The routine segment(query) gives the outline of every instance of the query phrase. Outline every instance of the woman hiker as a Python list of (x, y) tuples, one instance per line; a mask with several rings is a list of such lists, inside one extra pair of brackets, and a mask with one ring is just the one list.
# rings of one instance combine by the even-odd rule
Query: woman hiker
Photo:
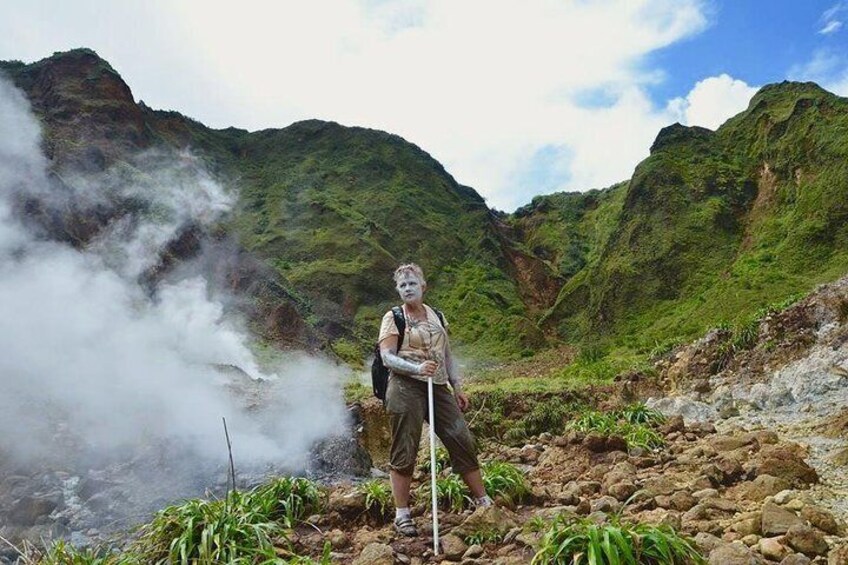
[(468, 398), (462, 391), (458, 369), (452, 356), (446, 330), (438, 314), (423, 302), (426, 283), (422, 269), (416, 264), (406, 264), (397, 268), (394, 274), (396, 289), (402, 300), (406, 327), (401, 346), (398, 348), (399, 331), (395, 323), (391, 310), (383, 316), (378, 341), (383, 362), (390, 372), (385, 404), (391, 420), (390, 479), (396, 510), (395, 529), (404, 536), (417, 536), (417, 531), (410, 514), (409, 503), (411, 478), (415, 467), (423, 423), (428, 415), (427, 377), (433, 377), (435, 432), (448, 450), (453, 471), (459, 473), (469, 488), (477, 506), (490, 506), (493, 502), (485, 493), (473, 438), (462, 414), (469, 404)]

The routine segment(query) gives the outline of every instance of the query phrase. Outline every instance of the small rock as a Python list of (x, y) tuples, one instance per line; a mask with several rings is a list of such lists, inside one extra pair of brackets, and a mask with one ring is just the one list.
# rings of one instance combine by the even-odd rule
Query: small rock
[(817, 506), (808, 505), (801, 508), (801, 517), (807, 520), (815, 527), (831, 535), (839, 535), (839, 526), (836, 520), (832, 514), (826, 510)]
[(768, 501), (762, 508), (761, 531), (763, 536), (774, 536), (784, 534), (794, 525), (802, 525), (804, 521), (792, 512), (785, 509)]
[(757, 476), (766, 474), (782, 478), (793, 484), (805, 485), (818, 482), (818, 475), (815, 470), (811, 467), (793, 451), (789, 449), (783, 449), (777, 445), (757, 466), (755, 471)]
[(482, 532), (496, 534), (501, 536), (505, 535), (513, 528), (519, 525), (516, 517), (512, 512), (507, 509), (495, 506), (479, 507), (458, 526), (454, 528), (453, 533), (458, 536), (465, 537)]
[(722, 541), (715, 535), (705, 532), (700, 532), (694, 536), (694, 540), (696, 545), (701, 552), (708, 555), (712, 550), (722, 544)]
[(353, 561), (353, 565), (394, 565), (393, 549), (388, 545), (379, 543), (371, 543), (366, 546), (358, 557)]
[(609, 487), (608, 490), (609, 495), (619, 501), (624, 501), (631, 497), (639, 489), (631, 481), (623, 481)]
[(474, 559), (479, 557), (483, 555), (484, 551), (483, 547), (478, 544), (473, 544), (465, 552), (462, 557), (464, 559)]
[(794, 499), (797, 495), (796, 491), (788, 488), (781, 491), (774, 495), (773, 501), (779, 505), (783, 505), (787, 504), (790, 500)]
[(329, 541), (333, 549), (340, 549), (348, 546), (350, 542), (346, 534), (342, 531), (338, 529), (334, 529), (326, 534), (326, 540)]
[(751, 547), (757, 544), (760, 540), (759, 536), (755, 534), (749, 534), (742, 537), (741, 540), (746, 546)]
[(795, 553), (786, 557), (781, 561), (779, 565), (808, 565), (812, 562), (810, 559), (802, 554)]
[(603, 496), (591, 502), (591, 512), (596, 512), (613, 513), (618, 512), (621, 506), (618, 500), (610, 496)]
[(663, 495), (669, 496), (675, 492), (680, 488), (674, 481), (664, 476), (650, 478), (644, 481), (643, 488), (654, 496)]
[(46, 496), (24, 496), (17, 501), (9, 508), (7, 516), (10, 522), (25, 526), (30, 526), (36, 524), (41, 517), (46, 517), (58, 507), (62, 499), (61, 494)]
[(743, 519), (736, 522), (731, 526), (731, 530), (739, 533), (744, 536), (752, 534), (760, 535), (761, 531), (761, 517), (758, 515), (753, 517)]
[(374, 544), (383, 544), (389, 541), (391, 537), (391, 535), (388, 530), (372, 530), (369, 528), (364, 528), (357, 531), (354, 535), (354, 544), (357, 546), (366, 546)]
[[(741, 483), (735, 488), (736, 494), (740, 499), (748, 500), (754, 502), (759, 502), (770, 496), (783, 492), (791, 485), (786, 479), (775, 477), (771, 475), (764, 474), (758, 476), (752, 481), (748, 481)], [(785, 504), (774, 500), (778, 504)]]
[(759, 552), (766, 558), (773, 561), (780, 561), (792, 553), (790, 549), (781, 543), (780, 544), (779, 538), (762, 538), (759, 542)]
[(797, 512), (801, 510), (805, 507), (805, 503), (802, 499), (798, 498), (794, 498), (786, 503), (784, 506), (786, 509), (791, 510)]
[(790, 527), (786, 533), (785, 538), (790, 547), (810, 557), (822, 555), (826, 555), (828, 550), (828, 545), (823, 536), (813, 528), (804, 524), (797, 524)]
[(713, 488), (705, 488), (692, 493), (693, 497), (698, 500), (702, 500), (710, 498), (715, 498), (719, 496), (719, 494), (717, 490)]
[(659, 430), (663, 435), (667, 435), (673, 432), (680, 432), (684, 431), (685, 427), (684, 419), (682, 415), (677, 414), (667, 419), (665, 423), (660, 426)]
[(460, 559), (468, 549), (468, 545), (458, 536), (452, 533), (440, 538), (442, 551), (448, 560), (454, 561)]
[(672, 509), (684, 512), (692, 508), (699, 501), (692, 494), (687, 491), (679, 491), (670, 496), (670, 502)]
[(844, 565), (848, 564), (848, 544), (833, 548), (828, 555), (827, 565)]
[(708, 561), (709, 565), (759, 565), (764, 562), (758, 555), (742, 544), (732, 543), (727, 543), (714, 548), (709, 554)]
[(365, 509), (365, 494), (357, 490), (345, 491), (337, 490), (330, 493), (327, 505), (327, 510), (337, 512), (343, 516), (360, 515)]

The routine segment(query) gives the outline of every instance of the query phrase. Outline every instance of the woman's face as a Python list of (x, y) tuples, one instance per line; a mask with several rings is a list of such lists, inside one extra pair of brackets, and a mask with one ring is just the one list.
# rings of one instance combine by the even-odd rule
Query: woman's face
[(397, 283), (396, 288), (402, 300), (408, 304), (419, 302), (423, 299), (424, 286), (418, 277), (410, 273), (404, 273)]

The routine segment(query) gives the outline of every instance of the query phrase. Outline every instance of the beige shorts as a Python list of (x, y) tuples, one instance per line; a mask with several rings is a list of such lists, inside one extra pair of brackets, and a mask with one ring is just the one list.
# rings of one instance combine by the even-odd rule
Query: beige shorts
[[(392, 374), (389, 380), (386, 396), (386, 409), (390, 416), (392, 436), (392, 443), (390, 453), (390, 468), (403, 475), (410, 476), (414, 472), (421, 435), (423, 422), (428, 419), (428, 405), (427, 382)], [(450, 456), (453, 471), (462, 474), (479, 468), (474, 440), (453, 395), (446, 385), (434, 385), (434, 408), (435, 432), (446, 448)]]

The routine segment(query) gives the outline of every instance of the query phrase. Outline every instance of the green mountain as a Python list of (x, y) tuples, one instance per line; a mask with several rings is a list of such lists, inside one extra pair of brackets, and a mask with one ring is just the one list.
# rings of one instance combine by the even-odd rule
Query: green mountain
[(717, 131), (673, 125), (660, 131), (648, 158), (637, 166), (620, 206), (607, 214), (618, 214), (613, 231), (592, 260), (564, 286), (545, 321), (555, 326), (559, 335), (572, 340), (589, 336), (614, 338), (618, 343), (644, 348), (666, 339), (694, 337), (716, 323), (740, 321), (760, 308), (848, 272), (848, 152), (848, 101), (829, 93), (814, 84), (784, 83), (765, 87), (753, 97), (747, 110), (723, 124)]
[[(848, 102), (812, 84), (787, 83), (765, 86), (752, 100), (748, 109), (715, 131), (674, 125), (661, 130), (647, 159), (638, 165), (631, 179), (605, 189), (547, 195), (508, 215), (490, 210), (475, 190), (458, 184), (430, 154), (402, 138), (387, 133), (314, 120), (263, 131), (214, 130), (178, 113), (154, 110), (133, 99), (131, 91), (111, 66), (88, 49), (56, 54), (34, 64), (4, 62), (0, 67), (26, 94), (44, 126), (46, 152), (56, 173), (82, 171), (94, 174), (117, 164), (133, 168), (138, 151), (158, 147), (191, 148), (215, 175), (238, 192), (238, 203), (230, 215), (211, 231), (190, 235), (205, 242), (227, 241), (239, 258), (230, 274), (240, 281), (235, 290), (252, 298), (254, 329), (267, 339), (283, 345), (329, 347), (350, 362), (361, 359), (374, 339), (379, 316), (396, 301), (390, 276), (397, 263), (415, 260), (424, 267), (430, 287), (429, 301), (446, 312), (456, 341), (476, 356), (502, 358), (526, 356), (554, 343), (601, 344), (645, 351), (666, 340), (694, 337), (715, 323), (740, 321), (760, 308), (848, 272)], [(110, 211), (69, 210), (52, 231), (81, 245), (121, 212), (126, 203), (114, 202)], [(174, 245), (156, 278), (190, 254), (185, 245)], [(87, 225), (86, 237), (67, 234)]]

